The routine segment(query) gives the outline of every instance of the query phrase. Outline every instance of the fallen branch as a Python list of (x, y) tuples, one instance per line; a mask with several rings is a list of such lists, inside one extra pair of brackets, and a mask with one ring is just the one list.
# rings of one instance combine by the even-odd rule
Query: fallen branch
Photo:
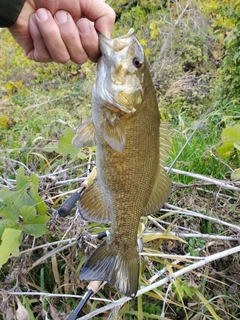
[[(223, 181), (224, 180), (219, 180), (215, 178), (208, 177), (204, 175), (195, 173), (188, 172), (172, 168), (170, 170), (171, 173), (183, 175), (187, 176), (200, 180), (205, 181), (214, 185), (216, 185), (224, 189), (227, 189), (236, 191), (240, 192), (240, 188), (235, 186), (229, 182)], [(164, 168), (167, 170), (170, 168), (166, 167)]]
[[(217, 218), (215, 218), (205, 215), (204, 214), (195, 212), (190, 210), (184, 209), (181, 208), (173, 205), (167, 204), (165, 204), (165, 207), (174, 211), (170, 212), (174, 214), (176, 214), (174, 213), (180, 214), (192, 216), (201, 218), (212, 221), (221, 225), (223, 225), (233, 229), (234, 230), (240, 231), (240, 227), (236, 225), (229, 223), (228, 223)], [(169, 214), (169, 210), (163, 209), (160, 210), (166, 212), (168, 212)], [(164, 216), (160, 217), (163, 218), (163, 217)]]

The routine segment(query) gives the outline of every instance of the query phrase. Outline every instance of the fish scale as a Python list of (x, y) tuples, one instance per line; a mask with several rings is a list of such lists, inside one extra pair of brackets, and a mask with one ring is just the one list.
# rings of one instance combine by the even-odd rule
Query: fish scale
[(97, 176), (93, 183), (83, 194), (80, 201), (80, 212), (85, 220), (100, 222), (111, 222), (110, 235), (91, 255), (83, 267), (80, 274), (80, 280), (91, 280), (107, 281), (124, 294), (131, 297), (135, 296), (138, 288), (139, 276), (139, 255), (137, 245), (137, 235), (139, 223), (141, 216), (156, 212), (164, 203), (171, 189), (171, 182), (163, 167), (170, 149), (168, 125), (160, 123), (160, 118), (156, 96), (149, 68), (143, 50), (132, 29), (126, 35), (113, 39), (107, 39), (103, 35), (99, 35), (100, 48), (102, 55), (98, 63), (97, 79), (93, 88), (92, 118), (79, 127), (73, 141), (74, 147), (82, 147), (96, 145), (96, 156)]

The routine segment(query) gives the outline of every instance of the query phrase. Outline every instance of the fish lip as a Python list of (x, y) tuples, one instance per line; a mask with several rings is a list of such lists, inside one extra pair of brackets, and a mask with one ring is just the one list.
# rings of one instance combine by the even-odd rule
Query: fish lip
[(108, 38), (104, 35), (102, 33), (98, 32), (98, 35), (100, 39), (101, 40), (105, 42), (105, 41), (108, 42), (113, 40), (117, 40), (126, 39), (134, 35), (135, 33), (134, 29), (132, 27), (128, 32), (128, 33), (113, 39), (109, 38)]
[[(132, 27), (128, 32), (128, 33), (113, 39), (110, 38), (110, 39), (106, 37), (106, 36), (99, 32), (98, 32), (100, 48), (101, 52), (105, 52), (104, 51), (103, 43), (109, 48), (113, 49), (115, 52), (114, 45), (116, 43), (121, 43), (122, 45), (122, 49), (130, 44), (132, 38), (135, 33), (134, 29)], [(129, 40), (130, 38), (130, 41), (127, 40)], [(106, 48), (105, 49), (106, 51)]]

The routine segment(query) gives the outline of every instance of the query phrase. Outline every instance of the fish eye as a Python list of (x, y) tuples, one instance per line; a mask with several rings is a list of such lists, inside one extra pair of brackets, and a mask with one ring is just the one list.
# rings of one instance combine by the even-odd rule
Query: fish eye
[(140, 68), (141, 68), (143, 64), (141, 60), (139, 58), (135, 57), (134, 59), (133, 57), (133, 63), (135, 67), (139, 69)]

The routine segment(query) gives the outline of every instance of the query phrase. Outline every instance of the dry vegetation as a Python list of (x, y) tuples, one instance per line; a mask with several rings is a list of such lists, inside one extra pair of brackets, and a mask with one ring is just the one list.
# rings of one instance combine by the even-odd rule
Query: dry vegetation
[[(118, 13), (118, 20), (114, 32), (123, 34), (128, 28), (129, 15), (141, 15), (143, 23), (137, 31), (151, 63), (153, 78), (160, 105), (160, 112), (163, 119), (171, 122), (173, 129), (173, 148), (168, 167), (173, 183), (173, 188), (167, 204), (157, 213), (150, 217), (143, 217), (139, 229), (139, 235), (145, 245), (141, 254), (141, 269), (140, 284), (137, 298), (133, 300), (123, 297), (112, 287), (106, 284), (87, 302), (79, 319), (176, 319), (181, 320), (240, 319), (239, 227), (240, 205), (240, 182), (231, 180), (232, 171), (239, 168), (239, 151), (234, 149), (229, 158), (221, 158), (216, 150), (223, 127), (235, 124), (240, 118), (239, 108), (223, 108), (215, 103), (218, 80), (218, 69), (222, 62), (221, 52), (225, 49), (211, 33), (211, 20), (205, 19), (194, 1), (165, 4), (158, 5), (158, 1), (149, 1), (156, 10), (146, 12), (134, 2), (110, 1)], [(81, 70), (72, 63), (64, 66), (44, 65), (37, 67), (24, 59), (7, 34), (2, 32), (0, 36), (0, 42), (5, 44), (5, 53), (12, 58), (1, 57), (8, 62), (0, 83), (0, 189), (15, 191), (19, 167), (23, 166), (25, 176), (35, 173), (38, 178), (38, 194), (47, 206), (47, 215), (51, 218), (47, 223), (48, 232), (38, 237), (24, 232), (18, 257), (10, 256), (8, 262), (2, 266), (0, 274), (0, 319), (65, 319), (76, 306), (85, 292), (87, 284), (78, 280), (79, 272), (88, 255), (97, 244), (96, 235), (110, 226), (84, 222), (76, 210), (66, 218), (60, 218), (56, 211), (66, 198), (77, 189), (86, 177), (89, 168), (94, 166), (94, 149), (76, 150), (71, 148), (70, 143), (74, 127), (90, 115), (91, 88), (94, 80), (95, 67), (87, 63)], [(0, 197), (0, 214), (5, 205)], [(3, 217), (0, 223), (2, 229), (4, 222)], [(21, 216), (17, 224), (22, 225)], [(19, 59), (26, 64), (17, 63)], [(147, 39), (148, 43), (144, 44), (143, 39)], [(24, 318), (24, 311), (29, 315)]]

